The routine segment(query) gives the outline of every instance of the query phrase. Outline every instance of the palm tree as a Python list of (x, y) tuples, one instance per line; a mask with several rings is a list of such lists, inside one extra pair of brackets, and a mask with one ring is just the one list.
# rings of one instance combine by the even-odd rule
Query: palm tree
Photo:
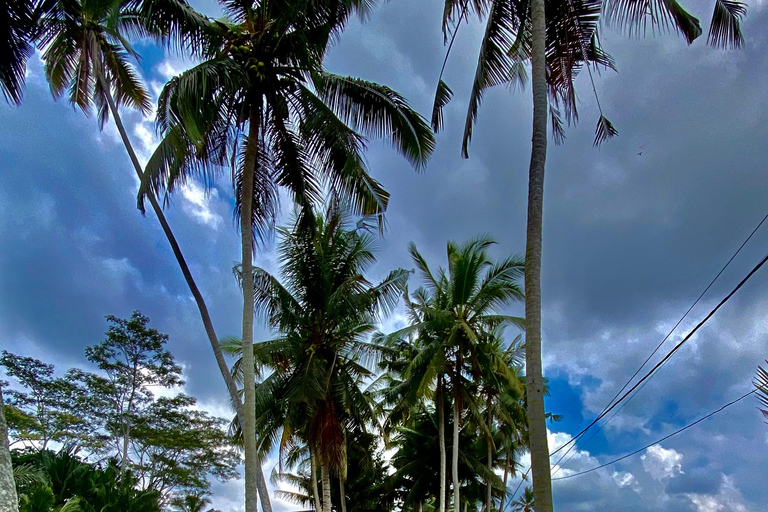
[[(406, 370), (406, 382), (397, 392), (406, 397), (405, 403), (410, 405), (426, 394), (435, 380), (440, 444), (443, 448), (443, 394), (448, 386), (453, 395), (452, 476), (455, 512), (460, 510), (459, 442), (462, 413), (466, 407), (475, 416), (479, 410), (470, 390), (477, 376), (479, 351), (484, 336), (501, 326), (511, 324), (522, 325), (522, 319), (497, 313), (499, 309), (524, 298), (517, 279), (523, 274), (523, 262), (514, 256), (494, 263), (489, 257), (488, 248), (495, 243), (490, 237), (478, 237), (459, 245), (447, 243), (448, 271), (440, 268), (436, 276), (430, 269), (426, 261), (412, 243), (408, 250), (426, 286), (415, 291), (408, 305), (416, 322), (391, 336), (396, 337), (417, 333), (422, 349)], [(445, 457), (441, 448), (441, 475), (444, 474)], [(487, 425), (481, 417), (478, 426), (484, 429)]]
[[(219, 35), (209, 40), (203, 52), (209, 59), (172, 80), (160, 96), (158, 122), (165, 137), (148, 164), (142, 194), (162, 188), (167, 192), (196, 173), (209, 177), (217, 169), (232, 164), (241, 233), (242, 275), (251, 275), (254, 240), (270, 233), (277, 210), (277, 187), (284, 187), (311, 218), (311, 208), (320, 200), (322, 187), (327, 185), (336, 196), (351, 201), (358, 213), (383, 214), (389, 195), (367, 174), (361, 153), (365, 142), (356, 129), (371, 135), (391, 137), (397, 148), (417, 167), (422, 166), (433, 149), (434, 139), (426, 123), (391, 89), (371, 83), (324, 72), (321, 62), (331, 38), (339, 34), (349, 16), (369, 6), (364, 0), (293, 1), (269, 0), (257, 2), (237, 0), (225, 3), (230, 21), (219, 22)], [(243, 345), (246, 476), (246, 496), (256, 493), (256, 468), (255, 392), (253, 354), (253, 282), (246, 278), (243, 282)]]
[[(510, 440), (514, 446), (521, 438), (521, 432), (525, 430), (527, 421), (524, 405), (525, 379), (521, 372), (524, 362), (524, 348), (519, 335), (504, 348), (501, 329), (483, 336), (482, 345), (477, 352), (481, 376), (480, 395), (485, 396), (485, 407), (484, 416), (488, 419), (484, 435), (486, 441), (487, 459), (485, 508), (487, 512), (493, 512), (493, 493), (495, 478), (493, 471), (497, 461), (496, 453), (505, 455), (505, 474), (509, 471), (507, 463), (514, 461), (514, 449), (509, 450)], [(502, 490), (506, 494), (506, 478)]]
[(534, 492), (530, 487), (526, 487), (522, 495), (516, 500), (512, 504), (512, 512), (534, 512), (534, 505), (535, 501), (534, 496)]
[[(208, 20), (194, 11), (182, 0), (145, 0), (139, 3), (132, 0), (102, 0), (95, 2), (60, 2), (44, 22), (42, 37), (47, 76), (54, 96), (58, 97), (68, 90), (70, 102), (78, 106), (87, 114), (92, 104), (98, 106), (100, 127), (112, 116), (139, 180), (144, 180), (144, 173), (122, 122), (118, 108), (122, 104), (139, 108), (145, 114), (150, 111), (149, 96), (128, 61), (128, 57), (139, 58), (119, 29), (131, 31), (140, 35), (154, 35), (163, 37), (187, 47), (194, 47), (200, 43), (202, 35), (211, 30)], [(244, 416), (235, 385), (230, 376), (207, 306), (154, 192), (150, 190), (145, 193), (168, 241), (197, 306), (221, 373), (225, 380), (231, 398), (240, 418)], [(263, 476), (257, 469), (264, 511), (272, 512)]]
[[(203, 509), (210, 505), (212, 501), (206, 494), (191, 494), (178, 498), (173, 501), (172, 506), (179, 512), (203, 512)], [(209, 509), (208, 512), (215, 512), (214, 509)]]
[(5, 41), (0, 53), (0, 90), (7, 102), (17, 104), (21, 103), (27, 59), (33, 51), (33, 41), (35, 30), (35, 5), (29, 0), (0, 0), (0, 40)]
[[(465, 157), (483, 91), (489, 87), (505, 83), (521, 83), (526, 77), (523, 62), (530, 61), (533, 99), (533, 130), (529, 180), (525, 259), (526, 365), (528, 409), (533, 486), (540, 512), (552, 512), (551, 481), (541, 358), (541, 262), (544, 171), (547, 151), (547, 110), (552, 118), (553, 137), (560, 142), (564, 135), (559, 108), (563, 106), (567, 121), (577, 120), (573, 79), (582, 64), (592, 64), (612, 67), (612, 60), (597, 45), (596, 28), (601, 9), (608, 22), (626, 29), (633, 34), (643, 32), (649, 20), (653, 28), (673, 28), (682, 34), (690, 45), (701, 33), (699, 21), (675, 1), (650, 3), (633, 0), (607, 0), (604, 5), (598, 0), (545, 1), (477, 0), (461, 2), (446, 0), (443, 23), (444, 31), (454, 22), (454, 32), (472, 9), (487, 19), (465, 125), (463, 151)], [(715, 6), (707, 42), (715, 47), (740, 47), (743, 42), (739, 21), (746, 11), (746, 5), (738, 1), (715, 0)], [(441, 108), (450, 100), (451, 90), (439, 80), (432, 122), (436, 129), (442, 122)], [(596, 129), (595, 145), (618, 134), (601, 110)]]
[[(102, 0), (95, 2), (71, 2), (57, 1), (47, 4), (41, 20), (41, 29), (38, 36), (42, 48), (46, 74), (55, 98), (68, 93), (69, 101), (89, 114), (93, 105), (97, 106), (101, 127), (112, 116), (138, 178), (142, 181), (144, 173), (121, 119), (119, 105), (135, 106), (145, 113), (150, 111), (149, 97), (134, 70), (130, 60), (139, 58), (128, 42), (127, 35), (153, 36), (182, 47), (193, 48), (199, 46), (202, 35), (212, 30), (208, 20), (193, 10), (182, 0), (144, 0), (140, 2), (125, 0), (114, 1)], [(197, 306), (221, 373), (240, 418), (244, 417), (236, 386), (232, 380), (205, 302), (178, 243), (153, 192), (149, 191), (146, 195), (168, 241)], [(265, 492), (262, 497), (262, 505), (267, 512), (271, 510), (268, 496)]]
[[(367, 340), (378, 319), (395, 305), (404, 288), (409, 273), (403, 270), (392, 271), (380, 284), (372, 285), (363, 274), (375, 260), (373, 253), (374, 237), (360, 227), (352, 229), (345, 214), (334, 203), (327, 213), (308, 224), (304, 215), (299, 216), (294, 230), (280, 229), (281, 280), (260, 268), (253, 269), (254, 301), (257, 311), (265, 316), (279, 338), (250, 347), (251, 356), (272, 371), (257, 387), (257, 415), (263, 450), (269, 450), (282, 430), (279, 443), (281, 452), (297, 440), (307, 445), (311, 463), (310, 479), (315, 483), (319, 469), (323, 497), (314, 496), (315, 503), (320, 502), (323, 512), (331, 511), (331, 472), (339, 478), (341, 507), (345, 508), (344, 485), (347, 475), (347, 440), (377, 423), (378, 412), (371, 395), (362, 386), (373, 374), (364, 364), (382, 350)], [(248, 360), (244, 356), (232, 368), (246, 376)]]

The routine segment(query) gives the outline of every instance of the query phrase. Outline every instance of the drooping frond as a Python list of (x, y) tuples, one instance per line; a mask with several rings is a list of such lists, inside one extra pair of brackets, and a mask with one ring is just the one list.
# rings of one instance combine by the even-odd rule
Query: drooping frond
[(323, 72), (315, 74), (313, 78), (318, 94), (341, 119), (354, 129), (374, 138), (391, 138), (394, 145), (417, 169), (423, 168), (432, 152), (435, 144), (433, 132), (423, 117), (409, 107), (405, 99), (399, 94), (388, 87), (360, 79)]
[(21, 102), (26, 70), (26, 61), (32, 53), (32, 43), (35, 27), (32, 4), (29, 0), (0, 0), (0, 40), (4, 41), (0, 49), (0, 88), (6, 101), (17, 104)]
[(702, 34), (702, 30), (698, 19), (690, 14), (675, 0), (606, 0), (604, 6), (604, 15), (608, 24), (625, 31), (631, 36), (638, 36), (645, 35), (649, 22), (652, 30), (675, 30), (681, 33), (689, 45)]
[(433, 106), (431, 122), (432, 129), (436, 133), (443, 129), (443, 109), (449, 102), (453, 93), (449, 86), (440, 78), (436, 91)]
[(608, 139), (618, 135), (618, 132), (612, 124), (606, 117), (601, 115), (599, 118), (596, 129), (596, 134), (595, 139), (593, 143), (594, 146), (599, 146), (603, 142)]
[(743, 36), (741, 32), (740, 21), (746, 15), (747, 7), (744, 3), (733, 0), (715, 0), (715, 5), (713, 14), (707, 39), (708, 44), (721, 48), (739, 48), (743, 46), (744, 42)]

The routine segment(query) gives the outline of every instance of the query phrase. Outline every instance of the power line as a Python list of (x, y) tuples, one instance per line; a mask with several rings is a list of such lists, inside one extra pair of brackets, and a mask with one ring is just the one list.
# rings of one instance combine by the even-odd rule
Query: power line
[[(567, 446), (572, 445), (603, 417), (616, 399), (627, 387), (660, 349), (693, 309), (719, 278), (745, 246), (760, 228), (768, 219), (768, 213), (762, 219), (712, 280), (662, 340), (634, 373), (603, 409), (596, 419), (568, 442), (563, 445), (553, 452), (550, 456), (557, 453)], [(591, 437), (584, 446), (613, 418), (615, 414)], [(573, 449), (569, 448), (566, 452), (559, 460), (557, 464)]]
[(609, 406), (594, 420), (568, 443), (571, 443), (575, 439), (581, 437), (587, 430), (593, 426), (609, 412), (621, 403), (641, 385), (647, 380), (677, 352), (726, 302), (765, 264), (768, 260), (767, 254), (728, 295), (719, 302), (715, 308), (714, 308), (660, 361), (635, 384), (615, 402)]
[[(707, 320), (744, 285), (743, 284), (768, 260), (768, 254), (736, 287), (733, 291), (729, 294), (661, 361), (614, 404), (615, 399), (621, 394), (664, 344), (713, 285), (760, 228), (768, 219), (767, 213), (717, 274), (674, 326), (635, 372), (603, 409), (599, 415), (586, 427), (570, 440), (552, 452), (550, 456), (554, 455), (567, 447), (569, 448), (560, 458), (555, 465), (557, 468), (555, 474), (561, 469), (560, 463), (576, 445), (579, 439), (593, 426), (620, 403), (624, 404), (581, 446), (586, 446), (596, 434), (604, 428), (612, 419), (635, 395), (624, 401), (635, 389), (639, 392), (649, 379)], [(530, 466), (523, 476), (512, 496), (515, 496), (530, 471)], [(633, 455), (638, 452), (625, 456), (627, 457)], [(551, 479), (558, 480), (565, 477)], [(665, 438), (656, 442), (662, 442)]]
[(680, 433), (717, 414), (718, 413), (742, 400), (748, 396), (758, 391), (758, 388), (753, 390), (730, 402), (725, 405), (690, 424), (685, 426), (666, 436), (652, 443), (630, 453), (606, 463), (590, 469), (569, 475), (553, 478), (553, 481), (571, 478), (589, 473), (613, 464), (637, 454)]

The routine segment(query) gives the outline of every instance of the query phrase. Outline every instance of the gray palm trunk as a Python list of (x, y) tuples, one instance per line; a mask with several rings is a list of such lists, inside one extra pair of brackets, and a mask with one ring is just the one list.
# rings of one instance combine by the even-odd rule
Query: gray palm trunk
[(4, 411), (4, 404), (2, 392), (2, 383), (0, 383), (0, 510), (11, 512), (18, 512), (19, 508), (18, 499), (14, 477), (9, 446), (8, 431)]
[(438, 436), (440, 452), (440, 484), (439, 507), (439, 512), (445, 512), (446, 508), (446, 495), (447, 461), (445, 445), (445, 419), (443, 393), (442, 376), (438, 376), (437, 391), (438, 423)]
[(245, 420), (243, 428), (245, 459), (245, 472), (246, 512), (257, 512), (257, 502), (256, 498), (257, 488), (255, 467), (260, 465), (257, 457), (256, 444), (255, 391), (255, 372), (253, 348), (254, 299), (253, 266), (253, 235), (252, 228), (254, 177), (258, 154), (259, 120), (258, 113), (252, 110), (250, 118), (248, 139), (244, 159), (242, 174), (241, 207), (240, 215), (241, 227), (243, 309), (242, 324), (242, 359), (244, 375), (244, 404)]
[(331, 497), (330, 476), (328, 468), (327, 463), (321, 459), (320, 465), (321, 469), (322, 491), (322, 512), (331, 512)]
[(454, 500), (454, 512), (460, 512), (460, 485), (458, 473), (459, 445), (460, 404), (457, 390), (454, 397), (453, 418), (452, 454), (452, 477)]
[(309, 443), (310, 458), (311, 472), (311, 485), (313, 496), (314, 505), (317, 512), (321, 512), (321, 504), (320, 497), (317, 480), (317, 470), (318, 472), (315, 450), (312, 444), (313, 443)]
[(339, 480), (340, 499), (341, 507), (341, 512), (347, 512), (346, 501), (345, 483), (343, 478), (340, 477)]
[(487, 397), (488, 421), (487, 427), (488, 427), (487, 459), (488, 478), (486, 484), (486, 512), (492, 512), (492, 484), (490, 478), (493, 468), (493, 440), (490, 435), (493, 424), (493, 418), (492, 401), (490, 392)]
[(507, 484), (510, 466), (509, 465), (509, 452), (505, 456), (505, 466), (503, 478), (503, 492), (500, 499), (499, 508), (499, 512), (503, 512), (504, 510), (505, 501), (507, 494)]
[(547, 141), (546, 34), (545, 0), (532, 0), (531, 7), (532, 39), (532, 54), (533, 128), (529, 180), (525, 269), (526, 378), (532, 478), (537, 512), (553, 512), (550, 465), (544, 402), (544, 390), (542, 370), (541, 331), (541, 271), (543, 194)]
[[(230, 399), (236, 410), (238, 421), (244, 430), (245, 411), (238, 392), (237, 386), (226, 362), (205, 301), (192, 275), (186, 260), (161, 208), (153, 192), (150, 190), (147, 195), (151, 206), (171, 247), (175, 257), (197, 306), (217, 363), (228, 390)], [(110, 89), (105, 79), (100, 74), (99, 79), (102, 83), (113, 119), (139, 179), (141, 180), (144, 173), (123, 124), (117, 107), (110, 93)], [(271, 503), (267, 486), (260, 463), (256, 466), (257, 485), (263, 512), (272, 512)]]

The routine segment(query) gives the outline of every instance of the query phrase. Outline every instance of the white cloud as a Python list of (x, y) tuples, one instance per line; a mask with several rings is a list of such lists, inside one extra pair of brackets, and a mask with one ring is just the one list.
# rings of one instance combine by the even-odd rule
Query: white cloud
[(743, 503), (743, 499), (740, 491), (736, 486), (732, 478), (726, 475), (722, 475), (722, 481), (718, 494), (689, 494), (687, 495), (696, 508), (696, 512), (747, 512), (747, 509)]
[(212, 189), (208, 192), (199, 184), (193, 182), (189, 182), (180, 187), (184, 202), (182, 207), (184, 212), (195, 220), (199, 224), (218, 230), (223, 223), (222, 217), (211, 209), (210, 199), (218, 197), (218, 193), (216, 189)]
[(654, 479), (660, 481), (672, 478), (683, 473), (682, 468), (682, 463), (683, 455), (672, 449), (666, 449), (657, 444), (649, 448), (640, 458), (645, 471)]

